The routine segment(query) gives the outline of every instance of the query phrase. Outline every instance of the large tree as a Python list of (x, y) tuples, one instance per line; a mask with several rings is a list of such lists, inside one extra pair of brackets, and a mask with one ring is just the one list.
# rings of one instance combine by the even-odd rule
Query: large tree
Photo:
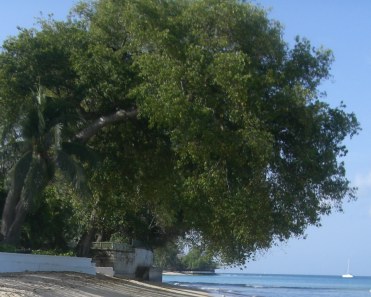
[(321, 216), (341, 207), (344, 198), (354, 196), (354, 191), (346, 177), (344, 165), (341, 160), (347, 151), (343, 143), (344, 139), (357, 133), (358, 125), (355, 115), (344, 112), (344, 106), (333, 107), (326, 103), (318, 90), (320, 83), (329, 76), (332, 55), (329, 50), (313, 48), (307, 40), (298, 38), (292, 49), (282, 38), (282, 30), (279, 24), (268, 19), (264, 11), (252, 5), (233, 0), (121, 1), (102, 0), (91, 3), (81, 3), (75, 9), (75, 15), (66, 22), (44, 21), (40, 31), (23, 30), (20, 35), (7, 41), (0, 57), (0, 94), (4, 124), (15, 122), (30, 94), (30, 90), (37, 81), (58, 99), (55, 109), (71, 117), (64, 117), (65, 141), (76, 141), (97, 151), (102, 158), (100, 170), (90, 173), (96, 217), (94, 227), (111, 233), (119, 230), (155, 245), (190, 231), (203, 241), (209, 250), (226, 262), (242, 262), (260, 249), (268, 248), (277, 241), (303, 235), (308, 225), (319, 225)]

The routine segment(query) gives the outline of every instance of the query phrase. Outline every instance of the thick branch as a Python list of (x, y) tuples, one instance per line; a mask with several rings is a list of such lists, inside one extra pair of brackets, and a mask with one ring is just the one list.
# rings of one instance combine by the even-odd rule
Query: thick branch
[(139, 112), (135, 109), (130, 111), (120, 110), (115, 112), (115, 113), (105, 116), (103, 116), (96, 120), (91, 124), (87, 127), (76, 134), (75, 139), (83, 143), (85, 143), (93, 136), (102, 129), (102, 128), (114, 123), (137, 117), (138, 113)]

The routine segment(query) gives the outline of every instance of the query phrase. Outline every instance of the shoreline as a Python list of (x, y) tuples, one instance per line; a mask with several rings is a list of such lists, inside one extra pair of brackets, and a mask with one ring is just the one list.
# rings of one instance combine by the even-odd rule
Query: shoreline
[(4, 273), (0, 274), (0, 296), (14, 297), (23, 296), (27, 296), (34, 297), (38, 296), (49, 297), (54, 296), (58, 297), (77, 296), (96, 296), (119, 297), (204, 297), (212, 296), (204, 291), (179, 287), (161, 283), (141, 282), (129, 279), (99, 275), (91, 275), (78, 273), (64, 272), (25, 272), (21, 273)]
[(218, 274), (214, 271), (163, 271), (162, 275), (169, 275), (167, 276), (175, 275), (173, 276), (180, 275), (216, 275)]

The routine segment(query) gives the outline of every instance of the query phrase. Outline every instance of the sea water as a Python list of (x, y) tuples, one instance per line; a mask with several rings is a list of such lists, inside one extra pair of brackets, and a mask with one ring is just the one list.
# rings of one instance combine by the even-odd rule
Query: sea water
[(297, 275), (231, 274), (225, 273), (213, 275), (164, 275), (162, 280), (166, 283), (185, 287), (201, 289), (207, 291), (213, 296), (218, 296), (233, 297), (238, 296), (261, 297), (337, 297), (371, 297), (371, 277), (364, 277), (356, 276), (350, 279), (346, 279), (339, 276), (311, 276)]

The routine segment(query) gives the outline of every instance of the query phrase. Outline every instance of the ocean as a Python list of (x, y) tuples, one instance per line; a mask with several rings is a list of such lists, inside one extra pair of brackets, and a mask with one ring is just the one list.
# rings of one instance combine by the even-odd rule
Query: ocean
[(215, 297), (219, 296), (232, 297), (240, 296), (257, 297), (348, 297), (371, 297), (371, 277), (362, 277), (356, 276), (350, 279), (346, 279), (339, 276), (317, 276), (295, 275), (278, 275), (256, 274), (232, 274), (225, 273), (213, 275), (163, 275), (163, 282), (184, 287), (195, 288), (205, 290)]

